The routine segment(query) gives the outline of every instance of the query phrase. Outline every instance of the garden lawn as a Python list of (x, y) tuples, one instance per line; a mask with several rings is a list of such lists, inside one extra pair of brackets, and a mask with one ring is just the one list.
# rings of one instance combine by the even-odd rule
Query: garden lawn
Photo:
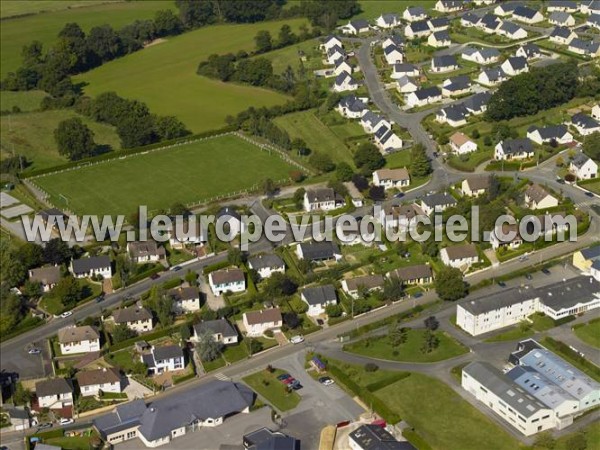
[(125, 372), (129, 372), (132, 371), (137, 360), (134, 360), (132, 354), (131, 350), (126, 349), (115, 352), (110, 353), (105, 356), (105, 360), (110, 364), (118, 367)]
[(379, 359), (410, 362), (434, 362), (452, 358), (468, 352), (468, 349), (463, 346), (446, 333), (441, 331), (434, 332), (439, 340), (439, 345), (436, 349), (429, 353), (422, 353), (420, 349), (424, 342), (425, 329), (409, 329), (407, 341), (397, 347), (393, 347), (389, 342), (387, 336), (364, 339), (356, 343), (344, 346), (344, 350), (350, 352)]
[(88, 450), (91, 448), (90, 441), (91, 443), (91, 438), (87, 436), (78, 436), (74, 437), (68, 437), (54, 438), (44, 439), (44, 443), (46, 444), (55, 446), (64, 450)]
[(16, 153), (24, 157), (33, 164), (27, 169), (42, 169), (66, 163), (69, 159), (59, 154), (54, 137), (54, 131), (63, 120), (78, 117), (93, 131), (96, 144), (109, 146), (114, 150), (120, 148), (120, 140), (113, 126), (98, 123), (71, 110), (53, 110), (49, 111), (7, 115), (0, 118), (0, 142), (3, 150), (2, 158), (11, 157), (13, 148)]
[(574, 329), (574, 331), (577, 337), (586, 343), (597, 348), (600, 348), (600, 320), (593, 320), (581, 326)]
[(528, 317), (532, 322), (528, 328), (523, 327), (519, 324), (512, 326), (508, 330), (487, 339), (486, 342), (496, 342), (517, 340), (521, 340), (531, 336), (537, 332), (541, 332), (549, 330), (557, 325), (552, 318), (541, 313), (535, 313)]
[(590, 191), (595, 193), (596, 194), (600, 195), (600, 179), (591, 183), (587, 183), (584, 185), (582, 185), (583, 188)]
[(435, 450), (459, 449), (464, 450), (479, 450), (484, 446), (486, 450), (513, 450), (521, 448), (518, 441), (511, 436), (498, 425), (464, 400), (449, 387), (442, 382), (418, 373), (412, 373), (411, 376), (399, 381), (376, 392), (375, 395), (385, 401), (388, 406), (414, 428), (417, 433)]
[[(148, 19), (153, 18), (157, 10), (171, 9), (175, 10), (175, 1), (133, 1), (131, 2), (107, 2), (97, 5), (70, 9), (3, 20), (0, 29), (0, 36), (1, 60), (0, 74), (3, 79), (8, 72), (17, 70), (21, 63), (21, 49), (35, 39), (43, 43), (45, 51), (58, 41), (58, 34), (67, 23), (73, 22), (78, 23), (86, 33), (93, 27), (108, 24), (117, 29), (133, 22), (137, 19)], [(32, 2), (18, 1), (2, 2), (2, 17), (6, 14), (30, 12), (38, 8), (28, 4), (43, 3), (39, 1)], [(5, 11), (5, 3), (9, 3), (10, 9)], [(44, 2), (50, 4), (67, 2)]]
[(37, 90), (33, 91), (19, 91), (15, 92), (11, 91), (0, 91), (0, 110), (4, 111), (11, 110), (15, 107), (17, 107), (23, 112), (39, 109), (42, 100), (47, 94), (42, 91)]
[(225, 83), (196, 75), (198, 64), (212, 54), (236, 53), (241, 50), (254, 50), (254, 37), (259, 30), (268, 30), (275, 37), (283, 24), (289, 24), (295, 32), (301, 24), (307, 22), (303, 19), (290, 19), (284, 21), (237, 25), (218, 25), (205, 27), (170, 38), (159, 44), (108, 63), (87, 73), (74, 77), (75, 81), (87, 83), (85, 93), (92, 96), (108, 91), (114, 91), (121, 96), (144, 101), (153, 113), (161, 115), (174, 115), (184, 122), (189, 129), (196, 133), (223, 127), (227, 115), (235, 115), (251, 106), (260, 107), (286, 103), (289, 97), (270, 90), (232, 83)]
[(315, 115), (314, 110), (309, 110), (285, 115), (274, 119), (274, 123), (288, 132), (292, 139), (297, 138), (303, 139), (311, 150), (326, 154), (330, 156), (334, 162), (346, 162), (353, 167), (352, 154), (342, 139), (337, 135)]
[(187, 204), (197, 204), (219, 195), (230, 194), (251, 188), (264, 179), (281, 180), (287, 178), (291, 167), (277, 155), (271, 154), (233, 135), (229, 135), (198, 141), (193, 143), (131, 156), (123, 159), (115, 159), (69, 171), (35, 178), (34, 182), (49, 193), (51, 201), (58, 207), (67, 207), (63, 195), (68, 198), (68, 208), (78, 214), (132, 214), (139, 205), (147, 205), (149, 212), (168, 208), (176, 202)]
[(298, 393), (294, 391), (288, 393), (286, 389), (287, 386), (281, 381), (277, 379), (277, 376), (286, 372), (280, 369), (275, 369), (274, 373), (268, 373), (265, 369), (243, 378), (243, 381), (281, 412), (295, 408), (299, 403), (301, 399)]
[[(41, 301), (42, 308), (51, 314), (59, 314), (65, 311), (66, 309), (62, 302), (62, 298), (57, 297), (52, 291), (45, 295), (44, 295)], [(82, 286), (84, 298), (77, 303), (77, 305), (84, 303), (94, 297), (98, 296), (101, 292), (102, 288), (100, 284), (90, 282), (85, 279), (79, 279), (79, 285)]]

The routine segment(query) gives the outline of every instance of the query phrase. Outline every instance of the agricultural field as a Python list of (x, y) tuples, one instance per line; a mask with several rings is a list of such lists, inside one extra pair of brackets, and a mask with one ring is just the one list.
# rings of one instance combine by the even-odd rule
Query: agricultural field
[(251, 106), (260, 107), (286, 103), (289, 97), (270, 90), (209, 79), (195, 74), (198, 64), (212, 54), (236, 53), (240, 50), (251, 51), (254, 47), (254, 37), (259, 30), (269, 30), (275, 37), (283, 24), (289, 24), (295, 32), (301, 24), (306, 23), (305, 19), (291, 19), (282, 21), (240, 25), (219, 25), (201, 28), (167, 40), (138, 52), (108, 63), (98, 68), (74, 78), (75, 82), (86, 82), (85, 93), (92, 96), (108, 91), (114, 91), (123, 97), (137, 99), (145, 102), (153, 113), (161, 115), (175, 115), (195, 133), (214, 129), (224, 126), (226, 116), (235, 114)]
[(35, 91), (20, 91), (16, 92), (8, 91), (4, 91), (0, 92), (0, 110), (5, 111), (9, 110), (10, 112), (15, 107), (19, 108), (21, 112), (31, 111), (39, 109), (42, 100), (47, 94), (42, 91), (37, 90)]
[(433, 8), (437, 0), (417, 0), (408, 2), (404, 0), (360, 0), (359, 2), (363, 12), (352, 19), (359, 18), (374, 19), (383, 13), (395, 13), (402, 14), (407, 6), (422, 6), (427, 9)]
[[(157, 0), (159, 1), (141, 1), (113, 2), (78, 8), (67, 9), (4, 20), (0, 29), (0, 45), (2, 57), (2, 64), (0, 68), (0, 75), (2, 79), (8, 72), (15, 71), (21, 64), (21, 51), (24, 45), (28, 44), (33, 40), (37, 40), (43, 43), (45, 49), (57, 42), (57, 35), (67, 22), (77, 22), (86, 32), (95, 26), (110, 24), (115, 28), (119, 28), (136, 20), (148, 19), (153, 17), (156, 11), (167, 9), (175, 9), (175, 3), (171, 1)], [(25, 8), (25, 3), (43, 3), (41, 2), (26, 2), (20, 1), (6, 2), (2, 1), (2, 9), (4, 14), (4, 4), (8, 3), (14, 12), (17, 3), (19, 8)]]
[(108, 3), (107, 0), (88, 0), (84, 1), (80, 0), (29, 0), (25, 1), (21, 0), (3, 0), (0, 5), (0, 18), (4, 19), (11, 17), (51, 12), (79, 7), (94, 6), (99, 4)]
[(2, 158), (12, 156), (12, 151), (25, 157), (29, 161), (33, 163), (28, 169), (41, 169), (65, 163), (69, 160), (59, 154), (56, 145), (53, 132), (61, 121), (74, 117), (79, 117), (94, 133), (94, 139), (97, 144), (108, 146), (115, 150), (120, 148), (120, 140), (113, 126), (98, 123), (71, 110), (52, 110), (54, 111), (35, 112), (7, 115), (0, 117), (0, 141), (2, 149)]
[(292, 167), (276, 155), (272, 155), (233, 135), (229, 135), (200, 141), (175, 147), (103, 162), (94, 165), (40, 177), (32, 180), (49, 194), (51, 202), (58, 207), (67, 208), (79, 214), (129, 214), (134, 212), (139, 205), (147, 205), (149, 210), (167, 209), (177, 201), (187, 204), (200, 202), (212, 197), (251, 188), (266, 178), (277, 180), (287, 178)]

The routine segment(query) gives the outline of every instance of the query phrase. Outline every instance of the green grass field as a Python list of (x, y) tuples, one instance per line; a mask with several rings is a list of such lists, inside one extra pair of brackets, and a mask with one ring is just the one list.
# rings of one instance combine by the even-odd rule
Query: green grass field
[(0, 110), (4, 111), (9, 110), (16, 106), (23, 112), (36, 110), (39, 109), (41, 101), (47, 94), (42, 91), (20, 91), (16, 92), (8, 91), (0, 91)]
[(597, 348), (600, 348), (600, 320), (594, 320), (596, 321), (591, 321), (584, 325), (580, 327), (575, 328), (574, 332), (578, 338), (588, 344)]
[(355, 17), (374, 19), (383, 13), (396, 13), (401, 15), (408, 6), (422, 6), (427, 9), (429, 8), (433, 8), (436, 2), (435, 0), (414, 0), (410, 1), (402, 0), (359, 0), (363, 12)]
[[(156, 11), (176, 8), (173, 1), (157, 0), (159, 1), (141, 1), (113, 2), (87, 7), (68, 9), (5, 20), (0, 28), (0, 35), (1, 61), (0, 74), (3, 78), (8, 72), (17, 70), (21, 63), (21, 51), (24, 46), (34, 40), (42, 42), (46, 50), (57, 41), (57, 35), (67, 22), (77, 22), (86, 32), (95, 26), (110, 24), (115, 28), (119, 28), (138, 19), (148, 19), (153, 17)], [(20, 1), (11, 3), (30, 3)]]
[(518, 441), (482, 413), (472, 406), (442, 382), (418, 373), (412, 373), (410, 377), (404, 379), (376, 392), (377, 396), (385, 401), (388, 406), (410, 424), (423, 439), (435, 450), (459, 449), (464, 450), (513, 450), (521, 448)]
[(600, 179), (588, 184), (582, 185), (583, 189), (584, 188), (599, 195), (600, 195)]
[(409, 329), (407, 341), (399, 346), (393, 347), (389, 342), (387, 336), (374, 338), (369, 338), (344, 347), (345, 351), (380, 359), (411, 362), (422, 362), (426, 363), (440, 361), (458, 356), (467, 352), (467, 349), (449, 335), (443, 332), (435, 332), (440, 342), (438, 348), (429, 353), (424, 354), (419, 349), (423, 346), (425, 330), (421, 329)]
[[(150, 211), (169, 208), (174, 202), (192, 203), (202, 201), (214, 196), (250, 188), (266, 178), (279, 180), (287, 177), (291, 167), (278, 156), (270, 154), (235, 136), (224, 136), (177, 147), (110, 161), (61, 173), (40, 177), (33, 181), (50, 194), (51, 200), (57, 207), (67, 207), (78, 214), (128, 214), (134, 212), (139, 205), (147, 205)], [(66, 196), (69, 200), (68, 206), (59, 194)]]
[(265, 369), (243, 378), (243, 381), (280, 411), (286, 411), (295, 408), (299, 403), (301, 399), (298, 393), (294, 391), (287, 393), (287, 386), (275, 377), (286, 372), (280, 369), (275, 369), (274, 373), (268, 373)]
[(27, 14), (34, 14), (50, 12), (74, 8), (93, 6), (108, 2), (105, 0), (27, 0), (5, 0), (0, 3), (0, 17), (3, 19), (10, 17), (21, 16)]
[(0, 117), (0, 140), (2, 148), (2, 157), (8, 157), (12, 155), (12, 149), (16, 153), (24, 156), (34, 164), (29, 169), (37, 169), (50, 167), (67, 162), (69, 160), (58, 153), (53, 133), (61, 121), (74, 117), (79, 117), (94, 133), (94, 139), (97, 144), (108, 145), (115, 149), (120, 148), (120, 141), (113, 126), (95, 122), (70, 110), (52, 110), (54, 111), (35, 112), (9, 115)]
[(85, 74), (75, 77), (75, 82), (86, 82), (85, 93), (92, 96), (107, 91), (114, 91), (127, 98), (133, 98), (146, 102), (153, 113), (164, 115), (175, 115), (196, 133), (225, 126), (226, 115), (234, 115), (250, 106), (261, 107), (284, 103), (290, 98), (274, 91), (230, 83), (224, 83), (195, 75), (198, 64), (212, 54), (235, 53), (242, 49), (248, 51), (254, 49), (254, 37), (259, 30), (269, 30), (275, 37), (282, 25), (287, 22), (295, 31), (306, 20), (300, 19), (242, 25), (218, 25), (195, 30), (111, 62)]

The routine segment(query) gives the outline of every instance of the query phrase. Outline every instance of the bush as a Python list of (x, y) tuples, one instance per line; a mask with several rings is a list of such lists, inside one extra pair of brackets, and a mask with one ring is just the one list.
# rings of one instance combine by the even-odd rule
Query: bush
[(366, 363), (364, 367), (364, 370), (367, 372), (375, 372), (379, 369), (378, 365), (377, 365), (373, 363)]

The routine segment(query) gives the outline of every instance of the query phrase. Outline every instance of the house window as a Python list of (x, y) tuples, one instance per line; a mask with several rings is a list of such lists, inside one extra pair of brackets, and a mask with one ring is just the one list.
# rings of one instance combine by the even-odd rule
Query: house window
[(130, 439), (135, 437), (136, 435), (136, 431), (129, 431), (131, 432), (127, 432), (127, 439)]

